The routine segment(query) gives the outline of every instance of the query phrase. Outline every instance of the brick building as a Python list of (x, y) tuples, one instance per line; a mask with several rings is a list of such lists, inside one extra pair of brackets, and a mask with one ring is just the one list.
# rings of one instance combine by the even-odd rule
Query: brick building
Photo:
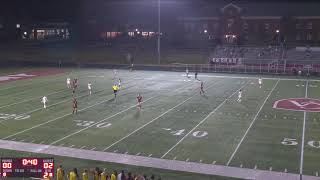
[[(225, 43), (240, 43), (244, 44), (251, 43), (271, 43), (284, 42), (297, 44), (298, 43), (320, 44), (320, 3), (286, 3), (266, 2), (264, 3), (213, 4), (203, 4), (196, 13), (190, 15), (186, 13), (178, 18), (180, 23), (183, 24), (186, 36), (190, 40), (197, 39), (199, 34), (207, 34), (208, 37), (212, 39), (218, 39)], [(190, 12), (195, 12), (190, 9)]]

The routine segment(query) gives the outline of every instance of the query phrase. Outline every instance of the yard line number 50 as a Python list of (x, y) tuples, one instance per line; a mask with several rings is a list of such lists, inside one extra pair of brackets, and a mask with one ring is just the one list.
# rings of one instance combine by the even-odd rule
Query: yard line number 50
[[(281, 143), (281, 144), (289, 146), (294, 146), (298, 145), (298, 143), (296, 139), (292, 138), (284, 138), (282, 142)], [(316, 141), (310, 140), (312, 141), (308, 141), (308, 143), (307, 143), (310, 147), (320, 149), (320, 141)]]

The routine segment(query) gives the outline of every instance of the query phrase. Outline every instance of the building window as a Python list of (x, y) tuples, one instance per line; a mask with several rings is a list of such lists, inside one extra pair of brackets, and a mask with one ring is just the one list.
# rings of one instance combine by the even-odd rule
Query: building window
[(128, 34), (130, 37), (134, 37), (134, 34), (136, 33), (132, 32), (128, 32)]
[(298, 41), (302, 40), (301, 39), (300, 33), (297, 33), (296, 36), (296, 40)]
[(296, 29), (304, 29), (302, 27), (304, 26), (300, 23), (297, 23), (296, 25)]
[(308, 22), (306, 26), (306, 29), (312, 29), (312, 22)]
[(254, 26), (254, 32), (258, 33), (259, 31), (259, 24), (256, 23)]
[(268, 30), (270, 29), (270, 24), (269, 23), (265, 23), (265, 29)]
[(234, 19), (228, 19), (227, 22), (227, 27), (230, 28), (232, 27), (234, 23)]
[(208, 29), (208, 24), (203, 24), (203, 29)]
[(312, 39), (312, 33), (307, 33), (306, 39), (309, 41), (313, 40)]
[(213, 30), (216, 32), (218, 28), (218, 23), (214, 23), (213, 26)]

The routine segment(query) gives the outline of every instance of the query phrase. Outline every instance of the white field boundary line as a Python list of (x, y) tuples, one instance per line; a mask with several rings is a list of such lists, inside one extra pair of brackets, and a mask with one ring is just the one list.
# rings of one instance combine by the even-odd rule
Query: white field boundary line
[[(289, 173), (279, 172), (264, 170), (258, 170), (218, 165), (207, 164), (192, 162), (187, 162), (181, 161), (147, 157), (141, 156), (132, 155), (106, 152), (89, 150), (65, 147), (43, 145), (30, 143), (10, 141), (4, 140), (0, 140), (0, 148), (10, 150), (44, 154), (55, 156), (69, 157), (73, 158), (89, 160), (95, 160), (101, 162), (105, 162), (123, 164), (135, 166), (149, 167), (159, 169), (171, 170), (176, 171), (193, 173), (209, 175), (213, 175), (243, 179), (272, 180), (298, 180), (300, 175)], [(319, 177), (309, 176), (303, 176), (303, 180), (319, 180)]]
[[(199, 93), (197, 92), (195, 93), (190, 97), (186, 99), (180, 103), (173, 107), (169, 109), (157, 117), (153, 119), (147, 123), (136, 129), (130, 133), (118, 140), (113, 143), (107, 147), (102, 150), (105, 151), (109, 149), (120, 142), (129, 137), (138, 131), (142, 129), (146, 126), (152, 123), (160, 118), (174, 109), (180, 106), (192, 98), (197, 94)], [(220, 83), (220, 81), (216, 82), (212, 84), (207, 88), (210, 88), (212, 86)]]
[[(304, 154), (304, 150), (305, 136), (306, 119), (307, 113), (305, 110), (304, 113), (303, 125), (302, 134), (301, 148), (300, 161), (300, 167), (299, 172), (301, 177), (303, 173)], [(309, 83), (307, 80), (306, 85), (305, 94), (305, 98), (309, 97), (308, 96), (308, 87)]]
[[(133, 105), (126, 109), (112, 115), (97, 122), (87, 127), (81, 129), (75, 132), (63, 137), (63, 138), (57, 140), (49, 144), (50, 145), (56, 144), (57, 143), (63, 140), (79, 133), (96, 125), (109, 119), (114, 117), (131, 109), (138, 106), (138, 104), (134, 104), (136, 105)], [(152, 97), (151, 97), (142, 102), (143, 103), (148, 102), (148, 101), (153, 99), (157, 97), (158, 96), (154, 96)]]
[(255, 121), (256, 121), (257, 118), (264, 106), (267, 101), (277, 86), (280, 80), (278, 78), (278, 80), (272, 89), (269, 93), (267, 97), (265, 99), (263, 103), (258, 111), (250, 124), (245, 133), (238, 144), (231, 156), (226, 164), (228, 167), (229, 165), (233, 159), (239, 148), (247, 135)]
[(203, 123), (213, 114), (225, 104), (227, 100), (228, 100), (235, 95), (238, 91), (246, 86), (249, 82), (246, 83), (234, 92), (229, 96), (222, 102), (212, 111), (202, 120), (194, 127), (185, 135), (174, 145), (166, 152), (160, 157), (163, 158), (169, 153), (176, 147), (190, 134), (199, 126)]
[[(30, 128), (28, 128), (24, 130), (18, 132), (3, 138), (1, 139), (7, 139), (9, 138), (17, 135), (28, 131), (41, 126), (49, 123), (60, 119), (66, 117), (70, 115), (72, 115), (72, 113), (69, 113), (64, 115), (53, 119), (45, 122), (43, 123), (41, 123)], [(99, 102), (92, 105), (86, 107), (82, 109), (78, 110), (78, 112), (80, 112), (84, 111), (93, 107), (101, 104), (111, 100), (114, 99), (113, 96), (112, 98), (102, 101)], [(110, 96), (114, 94), (109, 94), (111, 95), (107, 95)]]
[[(204, 74), (206, 75), (198, 75), (198, 77), (208, 77), (219, 78), (223, 78), (240, 79), (259, 79), (259, 77), (249, 76), (231, 76), (215, 75), (208, 75)], [(303, 78), (299, 79), (295, 78), (276, 78), (266, 77), (262, 77), (262, 79), (273, 80), (280, 80), (297, 81), (311, 81), (320, 82), (320, 79), (309, 79)], [(182, 76), (186, 76), (185, 73), (184, 75), (180, 75)]]
[[(6, 137), (2, 138), (4, 140), (9, 138), (20, 134), (28, 131), (41, 126), (49, 123), (60, 119), (66, 117), (70, 115), (72, 115), (72, 113), (69, 113), (64, 115), (53, 119), (39, 124), (26, 129), (13, 134)], [(78, 112), (84, 111), (88, 109), (98, 105), (104, 103), (113, 99), (114, 98), (110, 98), (110, 99), (105, 100), (92, 105), (85, 108), (79, 110)], [(113, 95), (112, 93), (111, 95), (107, 95), (109, 96)], [(184, 88), (183, 86), (182, 88)]]
[[(26, 102), (28, 102), (35, 99), (39, 99), (43, 96), (38, 96), (40, 97), (36, 97), (28, 99), (14, 103), (2, 106), (0, 106), (0, 110), (2, 108), (8, 107), (19, 104)], [(67, 89), (63, 89), (63, 90), (56, 91), (52, 93), (46, 95), (48, 96), (60, 93), (66, 90)]]

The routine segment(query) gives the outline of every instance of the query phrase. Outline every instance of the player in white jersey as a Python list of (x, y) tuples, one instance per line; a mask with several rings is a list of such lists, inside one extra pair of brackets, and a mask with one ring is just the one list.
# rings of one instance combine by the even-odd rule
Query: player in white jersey
[(260, 89), (262, 85), (262, 81), (261, 76), (258, 80), (259, 85)]
[(186, 77), (189, 78), (189, 71), (187, 67), (186, 70)]
[(118, 84), (119, 90), (121, 87), (121, 79), (119, 77)]
[(238, 100), (236, 101), (241, 102), (242, 94), (242, 90), (240, 89), (238, 93)]
[(113, 79), (115, 79), (117, 75), (117, 70), (115, 69), (113, 69)]
[(68, 76), (67, 81), (67, 86), (70, 90), (71, 86), (71, 80)]
[(43, 103), (45, 110), (46, 108), (46, 103), (48, 100), (46, 96), (43, 96), (41, 102)]
[(92, 85), (90, 81), (88, 84), (88, 89), (90, 96), (92, 93), (92, 86), (91, 88)]

